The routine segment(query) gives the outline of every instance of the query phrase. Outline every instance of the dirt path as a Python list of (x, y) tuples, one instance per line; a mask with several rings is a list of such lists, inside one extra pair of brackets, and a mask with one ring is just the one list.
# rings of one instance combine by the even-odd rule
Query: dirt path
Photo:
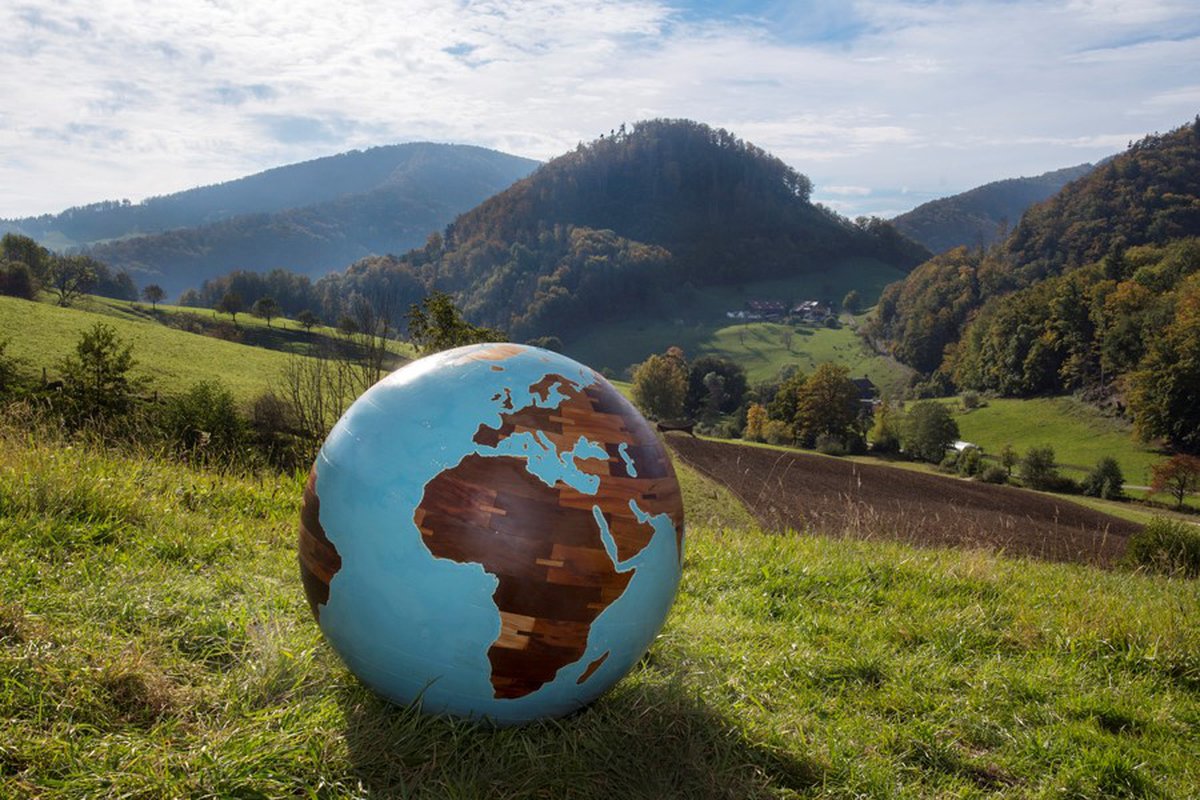
[(779, 530), (789, 528), (859, 536), (893, 538), (919, 544), (982, 547), (1052, 560), (1108, 565), (1121, 557), (1128, 538), (1142, 526), (1040, 493), (834, 458), (697, 439), (672, 433), (666, 441), (681, 460), (731, 489), (765, 528)]

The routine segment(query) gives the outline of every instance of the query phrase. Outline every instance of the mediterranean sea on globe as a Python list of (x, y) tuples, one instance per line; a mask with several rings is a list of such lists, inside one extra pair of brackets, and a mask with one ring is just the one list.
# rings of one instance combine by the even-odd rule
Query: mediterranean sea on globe
[(681, 493), (665, 448), (635, 408), (596, 372), (559, 354), (522, 345), (480, 344), (443, 352), (411, 363), (382, 380), (361, 396), (332, 429), (310, 473), (300, 525), (301, 576), (322, 632), (354, 674), (397, 704), (419, 700), (423, 711), (489, 719), (504, 725), (563, 715), (587, 705), (624, 676), (648, 648), (665, 620), (680, 580), (684, 532)]

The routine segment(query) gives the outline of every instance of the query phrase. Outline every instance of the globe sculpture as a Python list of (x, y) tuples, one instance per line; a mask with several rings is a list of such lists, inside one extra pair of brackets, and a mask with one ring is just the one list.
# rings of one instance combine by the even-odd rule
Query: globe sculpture
[(353, 673), (380, 694), (402, 705), (419, 700), (423, 711), (513, 723), (565, 714), (589, 704), (626, 674), (659, 632), (679, 584), (683, 543), (681, 492), (666, 450), (637, 410), (594, 370), (542, 348), (483, 343), (422, 358), (389, 375), (361, 396), (332, 429), (312, 468), (305, 491), (299, 537), (301, 573), (309, 603), (323, 633)]

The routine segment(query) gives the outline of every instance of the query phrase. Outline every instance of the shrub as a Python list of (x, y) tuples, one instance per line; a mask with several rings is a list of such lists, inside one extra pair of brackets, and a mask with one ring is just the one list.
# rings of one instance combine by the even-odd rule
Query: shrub
[(939, 469), (948, 472), (956, 472), (958, 468), (958, 464), (960, 455), (957, 451), (949, 451), (938, 464)]
[(961, 397), (961, 403), (964, 410), (972, 410), (980, 407), (981, 403), (978, 393), (974, 391), (965, 391)]
[(1040, 490), (1051, 490), (1052, 485), (1058, 477), (1053, 448), (1046, 446), (1041, 447), (1031, 447), (1020, 462), (1020, 472), (1022, 480), (1028, 487)]
[(234, 455), (243, 442), (245, 426), (238, 414), (232, 393), (220, 381), (204, 381), (196, 382), (184, 394), (169, 398), (163, 416), (163, 428), (177, 448), (194, 456), (228, 458)]
[(1005, 469), (1001, 466), (992, 464), (986, 467), (976, 475), (977, 479), (987, 483), (996, 484), (1003, 484), (1007, 483), (1008, 475)]
[(1123, 476), (1117, 461), (1110, 457), (1103, 457), (1083, 480), (1081, 487), (1083, 494), (1106, 499), (1119, 499), (1124, 497), (1123, 488)]
[(883, 453), (894, 453), (899, 452), (901, 444), (900, 433), (900, 425), (896, 412), (892, 410), (891, 406), (885, 399), (875, 411), (874, 422), (870, 431), (871, 448), (874, 452)]
[(1080, 484), (1076, 481), (1068, 477), (1055, 472), (1050, 478), (1043, 488), (1046, 491), (1063, 494), (1078, 494), (1081, 490)]
[(60, 362), (64, 385), (64, 393), (81, 415), (117, 415), (127, 413), (132, 406), (134, 391), (140, 384), (128, 375), (135, 363), (132, 357), (132, 345), (121, 340), (114, 327), (98, 322), (82, 333), (73, 353)]
[(20, 384), (20, 361), (6, 352), (10, 339), (0, 339), (0, 398), (15, 389)]
[(6, 295), (28, 300), (36, 300), (38, 290), (37, 282), (29, 266), (22, 262), (11, 262), (4, 264), (0, 264), (0, 294)]
[(1157, 516), (1130, 539), (1126, 549), (1125, 560), (1128, 565), (1167, 574), (1180, 575), (1190, 578), (1200, 577), (1200, 530), (1188, 523)]
[(549, 335), (534, 338), (527, 340), (526, 344), (535, 347), (561, 353), (564, 345), (558, 336)]
[(789, 444), (793, 441), (793, 434), (791, 426), (780, 420), (768, 420), (763, 426), (763, 435), (766, 442), (774, 445)]
[(842, 456), (846, 454), (846, 448), (844, 443), (841, 438), (831, 434), (823, 433), (817, 436), (815, 442), (815, 449), (819, 452), (823, 454), (835, 456)]
[(962, 451), (958, 459), (957, 467), (959, 474), (969, 477), (975, 476), (980, 471), (981, 467), (982, 456), (978, 447), (968, 447)]

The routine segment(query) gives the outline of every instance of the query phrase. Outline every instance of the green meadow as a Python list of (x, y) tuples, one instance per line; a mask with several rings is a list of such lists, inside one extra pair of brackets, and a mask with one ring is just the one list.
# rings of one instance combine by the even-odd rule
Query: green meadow
[(566, 340), (565, 353), (598, 369), (606, 368), (622, 376), (628, 367), (672, 346), (682, 347), (688, 357), (716, 355), (742, 364), (752, 382), (778, 378), (780, 368), (790, 364), (808, 372), (824, 360), (847, 364), (853, 376), (869, 376), (878, 386), (895, 391), (906, 384), (911, 371), (899, 364), (869, 351), (852, 329), (858, 320), (843, 313), (839, 329), (816, 326), (794, 326), (762, 321), (737, 322), (726, 317), (726, 312), (741, 310), (749, 300), (761, 299), (797, 301), (813, 299), (838, 303), (851, 288), (860, 291), (865, 306), (874, 303), (884, 285), (903, 277), (902, 273), (869, 259), (847, 259), (832, 276), (801, 276), (792, 279), (758, 282), (736, 287), (715, 287), (680, 292), (678, 303), (641, 319), (591, 326), (585, 336)]
[[(49, 380), (56, 378), (55, 365), (72, 352), (80, 334), (98, 322), (113, 326), (122, 340), (133, 345), (134, 375), (148, 381), (149, 389), (167, 393), (183, 391), (198, 381), (220, 379), (239, 400), (248, 400), (263, 391), (278, 376), (294, 353), (303, 358), (323, 345), (336, 347), (339, 341), (333, 329), (319, 327), (307, 332), (294, 320), (272, 319), (271, 326), (247, 313), (238, 314), (236, 327), (225, 314), (218, 318), (208, 310), (159, 305), (156, 311), (146, 304), (86, 296), (68, 308), (0, 296), (0, 341), (9, 340), (6, 354), (20, 359), (29, 373), (39, 375), (44, 365)], [(414, 355), (408, 344), (395, 343), (391, 346), (399, 359)]]
[(21, 797), (838, 798), (1189, 798), (1200, 783), (1200, 585), (1193, 581), (1011, 559), (980, 551), (921, 550), (880, 541), (758, 530), (734, 497), (684, 469), (682, 476), (689, 519), (683, 580), (676, 604), (653, 649), (611, 693), (571, 717), (508, 729), (431, 717), (387, 704), (362, 687), (334, 657), (309, 614), (297, 572), (294, 542), (302, 476), (217, 475), (142, 453), (107, 451), (8, 419), (0, 428), (0, 797)]
[(1117, 460), (1127, 483), (1147, 486), (1150, 481), (1150, 466), (1163, 459), (1163, 455), (1137, 440), (1127, 422), (1103, 416), (1092, 407), (1070, 397), (1023, 399), (986, 398), (982, 407), (964, 411), (959, 400), (950, 402), (963, 439), (979, 444), (988, 453), (995, 456), (1007, 442), (1022, 454), (1032, 446), (1049, 446), (1053, 448), (1062, 473), (1080, 479), (1103, 457), (1110, 456)]

